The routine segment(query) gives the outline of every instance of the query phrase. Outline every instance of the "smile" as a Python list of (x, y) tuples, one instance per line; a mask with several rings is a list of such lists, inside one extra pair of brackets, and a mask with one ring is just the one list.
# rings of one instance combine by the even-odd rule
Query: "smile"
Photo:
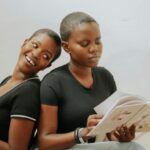
[(36, 65), (32, 59), (26, 55), (25, 56), (25, 57), (28, 63), (29, 63), (33, 66), (37, 66)]

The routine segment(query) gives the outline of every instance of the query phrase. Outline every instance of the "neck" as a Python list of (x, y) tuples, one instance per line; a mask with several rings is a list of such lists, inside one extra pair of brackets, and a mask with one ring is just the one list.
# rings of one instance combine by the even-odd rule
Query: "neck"
[(91, 75), (91, 68), (90, 67), (86, 67), (75, 64), (71, 62), (69, 64), (69, 69), (72, 73), (76, 75), (76, 76), (83, 77)]
[(74, 64), (70, 62), (69, 67), (69, 69), (72, 74), (76, 79), (76, 81), (77, 79), (79, 83), (80, 81), (80, 85), (81, 83), (84, 87), (88, 88), (92, 88), (91, 87), (93, 84), (92, 69), (90, 67), (86, 67)]
[(14, 81), (23, 81), (30, 78), (34, 76), (35, 75), (27, 74), (26, 74), (20, 71), (18, 67), (15, 67), (15, 68), (12, 74), (11, 80)]

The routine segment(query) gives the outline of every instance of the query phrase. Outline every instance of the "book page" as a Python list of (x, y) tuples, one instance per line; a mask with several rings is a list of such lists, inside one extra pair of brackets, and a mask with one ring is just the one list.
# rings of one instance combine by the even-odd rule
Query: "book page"
[(138, 113), (131, 119), (125, 124), (128, 126), (130, 126), (134, 123), (136, 126), (136, 131), (139, 132), (147, 132), (149, 131), (150, 133), (150, 103), (149, 103), (143, 108), (145, 109), (143, 109)]
[(118, 100), (119, 97), (123, 97), (127, 95), (119, 91), (117, 91), (114, 93), (103, 102), (98, 105), (95, 107), (94, 108), (94, 109), (98, 114), (102, 114), (100, 113), (105, 114), (106, 114), (107, 111), (111, 109), (117, 104)]
[(112, 111), (112, 108), (113, 110), (116, 106), (128, 104), (129, 105), (134, 103), (135, 104), (145, 103), (146, 102), (144, 98), (136, 95), (133, 95), (125, 93), (118, 91), (117, 91), (114, 93), (103, 102), (98, 105), (95, 108), (94, 106), (94, 111), (95, 109), (96, 113), (105, 115), (107, 113), (108, 115), (108, 112)]
[[(96, 135), (100, 136), (100, 135), (104, 136), (107, 132), (110, 132), (123, 124), (131, 125), (131, 124), (136, 123), (138, 123), (135, 121), (139, 121), (143, 116), (148, 115), (146, 118), (145, 123), (146, 126), (150, 123), (148, 119), (149, 119), (149, 114), (150, 116), (148, 109), (149, 111), (150, 107), (149, 104), (138, 104), (134, 105), (124, 106), (119, 106), (115, 108), (112, 112), (110, 112), (105, 116), (104, 117), (97, 125), (88, 135), (91, 136), (92, 134), (92, 136)], [(138, 117), (134, 117), (137, 115), (138, 113)], [(147, 128), (149, 131), (149, 126)], [(134, 118), (134, 120), (131, 119)], [(130, 120), (130, 124), (129, 123)]]

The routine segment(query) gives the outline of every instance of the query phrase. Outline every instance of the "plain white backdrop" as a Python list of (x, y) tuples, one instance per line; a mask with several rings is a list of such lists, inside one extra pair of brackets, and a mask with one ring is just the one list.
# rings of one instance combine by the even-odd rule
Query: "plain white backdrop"
[[(150, 4), (150, 0), (27, 0), (23, 1), (19, 0), (0, 0), (0, 81), (5, 77), (11, 74), (14, 67), (16, 63), (20, 48), (24, 40), (30, 36), (34, 31), (40, 28), (50, 28), (54, 30), (59, 33), (59, 25), (62, 18), (69, 13), (76, 11), (83, 11), (90, 14), (92, 16), (99, 22), (101, 31), (103, 44), (104, 44), (103, 55), (98, 65), (104, 66), (112, 72), (116, 81), (118, 89), (122, 91), (140, 95), (145, 97), (150, 100), (150, 71), (149, 67), (150, 61), (150, 10), (149, 8)], [(52, 69), (65, 63), (69, 61), (67, 54), (63, 52), (60, 58), (54, 63), (52, 67), (43, 72), (39, 73), (40, 79), (48, 72)], [(150, 148), (150, 144), (148, 142), (150, 139), (150, 135), (147, 134), (137, 141), (144, 144), (147, 149)]]

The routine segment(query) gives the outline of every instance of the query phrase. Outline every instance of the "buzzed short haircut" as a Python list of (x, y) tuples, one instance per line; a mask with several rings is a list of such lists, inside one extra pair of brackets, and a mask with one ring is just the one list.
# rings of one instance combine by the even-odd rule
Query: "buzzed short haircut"
[(82, 23), (89, 23), (94, 22), (98, 24), (96, 20), (94, 18), (87, 14), (83, 12), (75, 12), (71, 13), (64, 17), (60, 25), (60, 32), (61, 38), (63, 41), (67, 41), (69, 39), (70, 35), (74, 28), (81, 24)]

